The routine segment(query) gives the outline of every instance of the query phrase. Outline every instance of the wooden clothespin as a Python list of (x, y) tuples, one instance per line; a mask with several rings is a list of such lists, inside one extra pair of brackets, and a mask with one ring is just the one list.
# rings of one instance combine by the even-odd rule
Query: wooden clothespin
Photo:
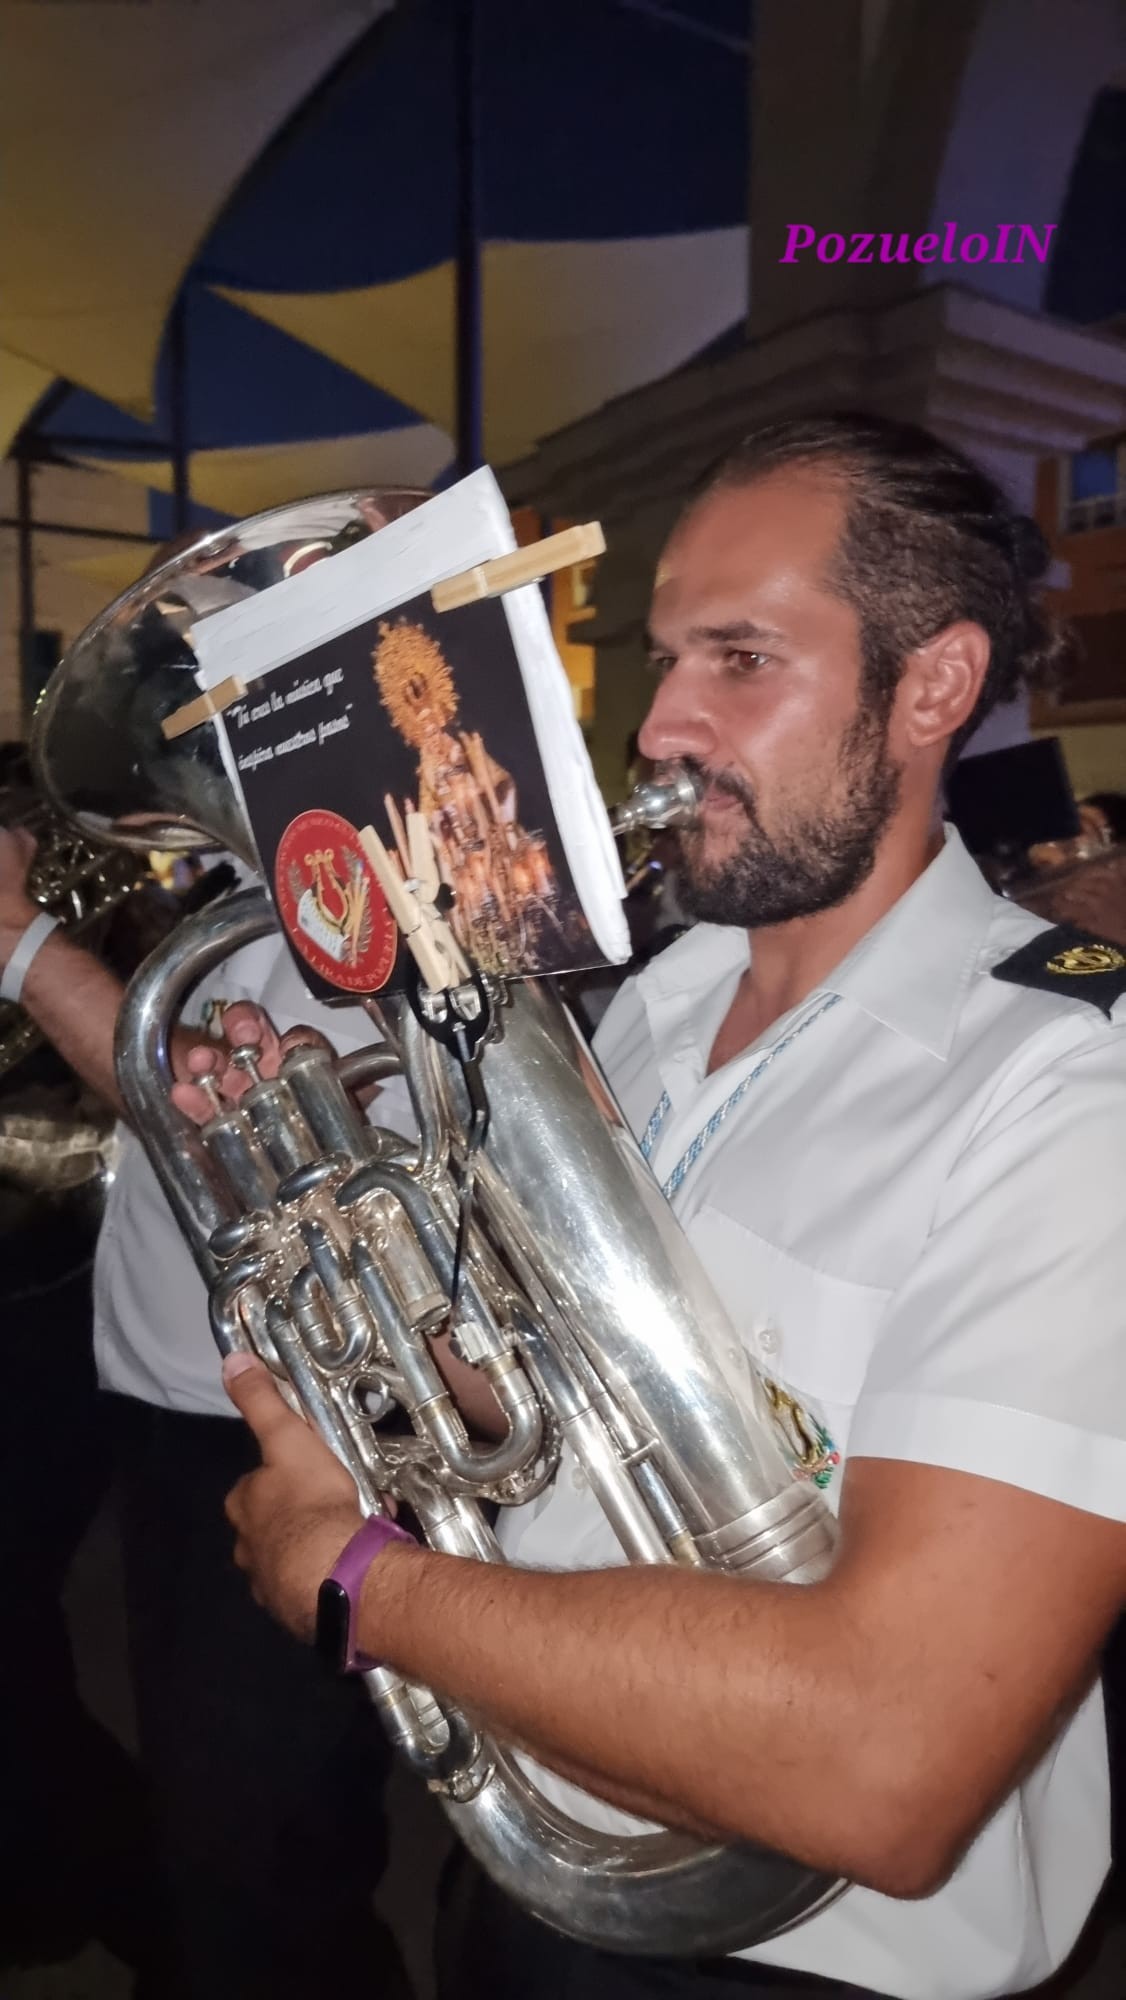
[(387, 899), (390, 908), (429, 990), (440, 991), (461, 984), (470, 977), (470, 969), (450, 928), (436, 906), (441, 882), (428, 824), (421, 814), (408, 813), (406, 823), (407, 847), (413, 874), (407, 879), (371, 826), (360, 829), (359, 840)]
[(205, 722), (213, 719), (234, 703), (244, 698), (247, 691), (245, 686), (236, 676), (231, 676), (170, 713), (161, 723), (162, 733), (167, 740), (175, 739)]
[[(432, 587), (432, 605), (441, 612), (501, 594), (603, 554), (606, 545), (601, 523), (591, 522), (571, 527), (527, 546), (479, 564)], [(172, 712), (161, 724), (164, 737), (170, 741), (209, 721), (246, 695), (246, 686), (233, 675)]]
[(603, 554), (606, 545), (601, 523), (591, 522), (574, 526), (537, 542), (477, 565), (434, 586), (430, 593), (435, 610), (446, 611), (540, 580), (545, 576)]

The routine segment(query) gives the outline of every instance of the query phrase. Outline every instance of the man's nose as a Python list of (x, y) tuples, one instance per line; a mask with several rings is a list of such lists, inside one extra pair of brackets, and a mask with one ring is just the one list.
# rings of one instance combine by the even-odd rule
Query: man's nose
[(658, 763), (690, 756), (705, 762), (713, 758), (718, 746), (717, 732), (692, 678), (681, 668), (673, 668), (659, 684), (638, 735), (638, 748), (644, 756)]

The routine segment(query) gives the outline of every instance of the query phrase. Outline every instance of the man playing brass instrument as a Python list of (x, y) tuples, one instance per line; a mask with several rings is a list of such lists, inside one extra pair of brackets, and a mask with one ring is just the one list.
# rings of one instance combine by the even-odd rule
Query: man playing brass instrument
[[(325, 1681), (312, 1658), (256, 1612), (232, 1567), (220, 1498), (247, 1460), (243, 1427), (230, 1421), (208, 1319), (206, 1293), (140, 1144), (125, 1128), (94, 1267), (94, 1341), (99, 1380), (114, 1438), (132, 1688), (137, 1711), (140, 1760), (153, 1803), (152, 1866), (164, 1898), (160, 1909), (143, 1908), (158, 1941), (139, 1988), (157, 2000), (309, 2000), (321, 1979), (343, 1986), (376, 1961), (369, 1992), (404, 2000), (408, 1979), (370, 1902), (386, 1853), (380, 1793), (388, 1762), (387, 1746), (361, 1689)], [(40, 915), (25, 886), (35, 844), (24, 832), (0, 828), (0, 973), (16, 969), (21, 1005), (92, 1090), (120, 1112), (112, 1051), (122, 985), (106, 966), (58, 927), (35, 936)], [(238, 1001), (253, 993), (272, 1009), (268, 1053), (309, 1036), (295, 1021), (316, 1016), (279, 939), (240, 952), (195, 999), (240, 1041)], [(350, 1010), (329, 1017), (337, 1044), (359, 1046), (369, 1036), (366, 1016)], [(186, 1076), (201, 1028), (179, 1032), (173, 1060)], [(140, 1877), (119, 1884), (123, 1903), (153, 1897)], [(42, 1341), (58, 1347), (48, 1305), (39, 1316)]]
[[(1046, 668), (1055, 643), (1033, 596), (1044, 546), (971, 462), (918, 430), (849, 417), (800, 419), (752, 434), (687, 511), (661, 559), (650, 618), (657, 685), (640, 744), (659, 770), (687, 766), (705, 786), (698, 822), (682, 839), (681, 894), (700, 923), (619, 993), (597, 1038), (608, 1079), (736, 1326), (796, 1478), (815, 1482), (840, 1516), (840, 1555), (826, 1580), (797, 1588), (673, 1566), (620, 1568), (612, 1534), (566, 1461), (548, 1495), (499, 1524), (511, 1565), (497, 1568), (392, 1541), (357, 1585), (359, 1648), (454, 1700), (544, 1768), (543, 1786), (589, 1825), (630, 1826), (629, 1815), (770, 1846), (852, 1884), (831, 1904), (742, 1957), (696, 1965), (611, 1958), (537, 1928), (479, 1883), (465, 1893), (467, 1930), (447, 1959), (444, 1996), (824, 1995), (979, 2000), (1032, 1987), (1065, 1959), (1108, 1866), (1107, 1769), (1096, 1665), (1126, 1584), (1126, 1252), (1120, 1219), (1126, 1164), (1126, 954), (1077, 948), (993, 894), (936, 810), (945, 764), (989, 712)], [(228, 1509), (254, 1593), (294, 1634), (312, 1638), (319, 1588), (361, 1523), (350, 1476), (280, 1398), (261, 1364), (240, 1355), (226, 1363), (227, 1388), (257, 1436), (264, 1463), (232, 1492)]]

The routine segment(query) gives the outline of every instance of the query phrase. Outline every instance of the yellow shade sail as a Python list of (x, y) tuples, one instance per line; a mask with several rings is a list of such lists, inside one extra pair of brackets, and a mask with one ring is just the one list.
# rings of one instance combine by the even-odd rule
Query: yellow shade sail
[(82, 0), (81, 4), (42, 4), (42, 0), (9, 0), (3, 11), (0, 111), (8, 170), (0, 183), (0, 346), (147, 419), (152, 415), (152, 377), (167, 312), (186, 269), (221, 205), (286, 117), (391, 0), (191, 0), (191, 4), (123, 5), (120, 0)]
[[(431, 425), (413, 425), (397, 430), (333, 439), (319, 439), (275, 445), (222, 448), (193, 453), (188, 464), (193, 499), (236, 518), (310, 495), (364, 485), (399, 485), (429, 487), (453, 457), (450, 438)], [(87, 457), (84, 464), (160, 491), (172, 492), (172, 468), (169, 460), (97, 459)]]
[(0, 459), (6, 454), (22, 425), (54, 378), (51, 370), (6, 351), (0, 351)]
[(100, 553), (64, 560), (59, 566), (69, 573), (101, 587), (107, 604), (140, 577), (152, 558), (156, 544), (155, 539), (151, 547), (136, 542)]
[[(485, 448), (489, 460), (500, 465), (527, 453), (542, 436), (575, 421), (603, 403), (677, 367), (746, 314), (748, 231), (740, 227), (700, 233), (613, 241), (487, 244), (482, 254)], [(450, 432), (455, 426), (455, 271), (448, 262), (394, 283), (329, 293), (300, 294), (251, 292), (219, 287), (222, 296), (322, 352)]]

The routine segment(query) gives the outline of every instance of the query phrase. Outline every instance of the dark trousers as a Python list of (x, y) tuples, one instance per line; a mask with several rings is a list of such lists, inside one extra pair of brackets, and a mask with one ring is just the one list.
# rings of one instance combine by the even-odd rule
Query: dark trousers
[(151, 1985), (159, 2000), (296, 2000), (352, 1991), (374, 2000), (401, 2000), (409, 1989), (393, 1941), (372, 1912), (371, 1897), (385, 1860), (383, 1794), (390, 1753), (362, 1684), (331, 1677), (313, 1652), (296, 1642), (255, 1605), (234, 1560), (223, 1500), (238, 1478), (258, 1462), (257, 1448), (241, 1421), (160, 1411), (126, 1398), (113, 1398), (118, 1450), (129, 1637), (142, 1757), (157, 1809), (157, 1844), (165, 1886), (168, 1947)]
[(124, 1961), (138, 1964), (151, 1946), (154, 1902), (149, 1833), (142, 1782), (132, 1758), (85, 1708), (78, 1690), (61, 1595), (75, 1551), (107, 1491), (110, 1474), (110, 1442), (104, 1404), (97, 1391), (92, 1353), (89, 1273), (60, 1229), (37, 1258), (23, 1256), (28, 1279), (71, 1262), (70, 1276), (0, 1298), (0, 1564), (3, 1640), (0, 1650), (0, 1964), (49, 1962), (70, 1957), (90, 1936), (98, 1936)]
[(527, 1915), (495, 1888), (460, 1851), (451, 1860), (444, 1881), (436, 1950), (438, 2000), (592, 2000), (702, 2000), (736, 2000), (744, 1992), (761, 2000), (880, 2000), (866, 1989), (726, 1958), (702, 1961), (626, 1958), (598, 1951), (563, 1938)]

